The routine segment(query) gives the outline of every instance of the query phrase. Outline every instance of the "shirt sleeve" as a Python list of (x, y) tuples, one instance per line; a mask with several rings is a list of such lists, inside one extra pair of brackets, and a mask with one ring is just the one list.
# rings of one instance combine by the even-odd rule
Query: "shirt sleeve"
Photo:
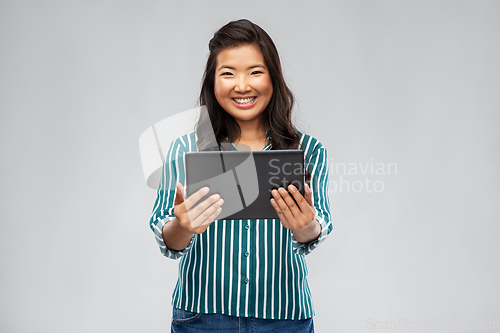
[(312, 191), (312, 201), (316, 211), (315, 219), (321, 224), (321, 231), (318, 238), (308, 243), (299, 243), (293, 236), (293, 231), (291, 234), (292, 248), (295, 253), (303, 255), (307, 255), (320, 245), (333, 230), (333, 226), (331, 222), (329, 195), (329, 183), (328, 179), (329, 173), (328, 167), (327, 150), (317, 141), (313, 151), (306, 165), (306, 169), (310, 172), (311, 176), (310, 187)]
[(186, 148), (180, 139), (172, 141), (170, 146), (163, 165), (160, 183), (157, 192), (157, 196), (150, 220), (150, 225), (161, 252), (165, 256), (172, 259), (178, 259), (189, 251), (193, 242), (194, 234), (187, 248), (180, 251), (169, 249), (165, 244), (163, 240), (162, 230), (165, 224), (172, 220), (175, 216), (174, 211), (174, 202), (176, 191), (176, 183), (179, 182), (184, 185), (184, 155)]

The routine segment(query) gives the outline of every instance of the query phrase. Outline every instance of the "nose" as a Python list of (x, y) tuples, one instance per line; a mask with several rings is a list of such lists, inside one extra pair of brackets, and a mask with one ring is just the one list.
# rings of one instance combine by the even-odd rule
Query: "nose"
[(253, 88), (251, 88), (247, 78), (246, 76), (243, 76), (238, 79), (234, 88), (235, 91), (240, 93), (244, 93), (249, 91)]

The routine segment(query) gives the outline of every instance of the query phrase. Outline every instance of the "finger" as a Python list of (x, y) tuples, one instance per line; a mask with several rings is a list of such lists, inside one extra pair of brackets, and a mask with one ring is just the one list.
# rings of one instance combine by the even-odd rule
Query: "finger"
[(280, 220), (285, 227), (288, 228), (289, 224), (289, 222), (288, 221), (279, 207), (275, 199), (273, 198), (271, 199), (270, 200), (271, 204), (275, 210)]
[[(281, 186), (278, 190), (272, 190), (272, 193), (277, 204), (283, 215), (287, 220), (292, 221), (294, 220), (294, 216), (290, 209), (289, 205), (285, 201), (283, 198), (286, 192)], [(296, 207), (295, 203), (292, 205)], [(284, 191), (285, 193), (282, 192)]]
[(194, 224), (194, 221), (202, 214), (212, 205), (217, 203), (220, 207), (224, 201), (225, 200), (221, 199), (219, 194), (214, 194), (202, 202), (197, 205), (196, 207), (191, 209), (188, 213), (189, 220), (193, 222), (190, 223)]
[(301, 211), (294, 199), (288, 192), (285, 188), (282, 187), (278, 190), (281, 196), (288, 207), (288, 208), (293, 216), (293, 217), (298, 218), (302, 215)]
[(311, 205), (312, 205), (312, 191), (306, 182), (305, 190), (306, 188), (305, 194), (305, 198), (308, 204)]
[(194, 219), (191, 220), (191, 224), (193, 228), (196, 228), (200, 226), (210, 224), (214, 219), (221, 211), (222, 209), (221, 207), (222, 203), (218, 202), (214, 203), (200, 214)]
[(180, 204), (184, 202), (184, 193), (183, 188), (181, 184), (182, 183), (177, 183), (176, 186), (176, 194), (174, 200), (174, 206)]
[[(308, 203), (304, 197), (298, 190), (294, 185), (289, 185), (288, 187), (293, 196), (302, 214), (303, 213), (307, 213), (310, 209), (309, 203)], [(296, 215), (297, 215), (295, 211), (293, 211), (295, 216)], [(307, 192), (304, 194), (307, 195)]]
[(193, 193), (189, 198), (185, 199), (186, 210), (187, 208), (188, 212), (199, 200), (209, 192), (209, 188), (206, 186)]
[(213, 213), (209, 216), (202, 222), (200, 226), (210, 225), (222, 211), (222, 207), (220, 205), (216, 204), (214, 204), (213, 207), (211, 205), (211, 209), (214, 209)]
[(215, 221), (216, 217), (221, 213), (222, 209), (223, 208), (218, 208), (217, 210), (213, 212), (207, 220), (203, 222), (200, 226), (192, 228), (192, 231), (196, 233), (196, 234), (200, 234), (204, 232), (209, 227), (211, 223)]
[(312, 199), (312, 191), (308, 184), (306, 184), (305, 200), (306, 200), (310, 207), (314, 216), (316, 215), (316, 210), (313, 204)]

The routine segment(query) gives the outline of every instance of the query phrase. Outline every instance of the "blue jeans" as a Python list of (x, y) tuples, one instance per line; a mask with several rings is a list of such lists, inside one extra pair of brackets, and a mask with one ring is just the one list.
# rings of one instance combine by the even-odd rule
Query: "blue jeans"
[(202, 332), (206, 333), (210, 332), (225, 333), (257, 333), (261, 332), (284, 333), (305, 333), (314, 332), (313, 318), (302, 320), (286, 320), (264, 319), (249, 317), (238, 317), (219, 314), (204, 314), (182, 310), (174, 307), (172, 316), (171, 333), (193, 333)]

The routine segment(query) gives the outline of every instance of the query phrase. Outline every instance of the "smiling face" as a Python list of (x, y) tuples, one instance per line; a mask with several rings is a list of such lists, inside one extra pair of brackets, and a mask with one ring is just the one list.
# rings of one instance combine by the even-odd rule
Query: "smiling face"
[(218, 102), (224, 110), (230, 114), (241, 126), (246, 124), (255, 123), (260, 124), (261, 115), (269, 103), (273, 93), (273, 88), (270, 74), (265, 64), (263, 56), (259, 48), (254, 45), (244, 45), (239, 47), (223, 49), (218, 55), (215, 77), (214, 93)]

